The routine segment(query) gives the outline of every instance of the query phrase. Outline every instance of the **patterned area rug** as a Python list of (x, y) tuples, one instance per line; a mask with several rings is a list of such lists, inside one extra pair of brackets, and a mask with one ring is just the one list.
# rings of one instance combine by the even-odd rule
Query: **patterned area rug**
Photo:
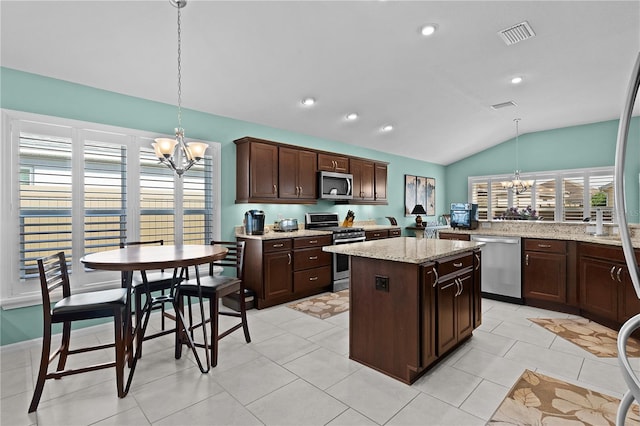
[(347, 289), (334, 293), (329, 293), (294, 304), (288, 305), (291, 308), (321, 319), (325, 319), (340, 313), (348, 311), (349, 305), (349, 290)]
[[(616, 412), (620, 402), (619, 399), (584, 388), (528, 370), (526, 369), (487, 424), (492, 425), (615, 425)], [(640, 426), (640, 412), (636, 403), (628, 413), (624, 426)]]
[[(548, 319), (536, 318), (529, 318), (529, 320), (537, 324), (599, 357), (617, 357), (617, 346), (616, 342), (618, 335), (616, 331), (584, 318), (574, 319), (560, 319), (552, 318)], [(640, 357), (640, 343), (637, 339), (629, 338), (626, 350), (628, 357)]]

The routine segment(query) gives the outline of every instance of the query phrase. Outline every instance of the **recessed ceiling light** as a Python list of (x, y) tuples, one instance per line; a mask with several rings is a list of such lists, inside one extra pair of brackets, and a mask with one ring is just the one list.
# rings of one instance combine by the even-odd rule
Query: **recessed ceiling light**
[(393, 126), (391, 124), (387, 124), (381, 127), (381, 131), (385, 132), (389, 132), (393, 130)]
[(308, 97), (301, 100), (301, 103), (306, 106), (310, 106), (314, 105), (316, 101), (315, 99), (311, 97)]
[(354, 112), (353, 112), (346, 115), (346, 119), (352, 121), (357, 119), (358, 118), (358, 114)]
[(522, 82), (523, 80), (523, 78), (519, 76), (518, 76), (511, 78), (511, 83), (514, 84), (518, 84)]
[(422, 27), (421, 26), (420, 33), (424, 36), (429, 36), (435, 33), (437, 29), (437, 26), (434, 24), (427, 24)]

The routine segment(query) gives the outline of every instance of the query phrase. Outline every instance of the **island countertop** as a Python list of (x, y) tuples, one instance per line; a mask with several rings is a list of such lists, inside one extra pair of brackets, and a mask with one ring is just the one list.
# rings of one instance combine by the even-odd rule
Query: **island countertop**
[(323, 247), (323, 251), (346, 255), (416, 264), (421, 264), (455, 254), (472, 250), (477, 247), (482, 247), (484, 243), (464, 241), (406, 237), (399, 237), (393, 238), (346, 244), (327, 246)]

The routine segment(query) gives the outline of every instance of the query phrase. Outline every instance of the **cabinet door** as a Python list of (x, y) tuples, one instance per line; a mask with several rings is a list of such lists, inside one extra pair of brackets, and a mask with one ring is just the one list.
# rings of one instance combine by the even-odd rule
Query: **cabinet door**
[(387, 201), (387, 165), (383, 164), (375, 163), (375, 171), (374, 182), (375, 188), (374, 197), (376, 201)]
[(471, 335), (474, 327), (474, 320), (473, 315), (474, 311), (473, 296), (473, 272), (468, 272), (458, 278), (459, 290), (455, 298), (457, 315), (456, 316), (456, 331), (457, 341), (460, 341)]
[(292, 256), (291, 251), (275, 252), (267, 253), (263, 254), (264, 280), (265, 299), (291, 294), (293, 292), (292, 279)]
[(298, 174), (299, 198), (308, 199), (317, 199), (317, 154), (311, 151), (305, 151), (301, 150), (298, 154)]
[(278, 180), (278, 147), (273, 145), (258, 143), (251, 143), (250, 154), (250, 189), (250, 197), (255, 198), (277, 198), (278, 194), (278, 190), (277, 186)]
[(474, 291), (473, 295), (474, 303), (474, 329), (480, 326), (482, 322), (482, 309), (481, 304), (482, 300), (481, 293), (481, 251), (479, 250), (474, 252), (474, 262), (473, 266), (474, 270), (473, 275), (473, 287)]
[(346, 157), (321, 153), (317, 157), (318, 170), (325, 171), (345, 173), (349, 173), (349, 159)]
[(354, 200), (367, 201), (374, 201), (374, 162), (352, 159), (350, 162), (350, 169), (353, 176), (353, 183), (354, 189), (353, 194)]
[(620, 276), (619, 291), (619, 303), (618, 322), (625, 322), (632, 317), (640, 313), (640, 300), (633, 287), (630, 275), (626, 266), (620, 266), (620, 274), (616, 276)]
[(529, 298), (533, 299), (546, 300), (562, 303), (566, 303), (566, 283), (567, 279), (566, 268), (566, 254), (546, 253), (531, 251), (526, 251), (524, 262), (524, 282), (523, 286), (525, 299)]
[(609, 320), (616, 321), (618, 316), (618, 289), (619, 283), (614, 279), (618, 264), (609, 261), (586, 257), (580, 257), (579, 265), (580, 275), (579, 283), (580, 291), (580, 307), (584, 310)]
[(438, 284), (437, 289), (438, 334), (438, 357), (454, 346), (457, 342), (456, 315), (457, 317), (456, 306), (456, 294), (459, 288), (455, 277)]
[(436, 335), (436, 314), (437, 310), (436, 301), (436, 291), (434, 284), (436, 272), (434, 264), (422, 266), (423, 280), (422, 284), (420, 312), (421, 318), (421, 342), (420, 367), (425, 368), (437, 360)]
[(298, 168), (298, 150), (284, 147), (280, 147), (279, 150), (278, 169), (279, 173), (278, 177), (279, 187), (278, 196), (281, 198), (298, 198), (298, 184), (297, 180)]

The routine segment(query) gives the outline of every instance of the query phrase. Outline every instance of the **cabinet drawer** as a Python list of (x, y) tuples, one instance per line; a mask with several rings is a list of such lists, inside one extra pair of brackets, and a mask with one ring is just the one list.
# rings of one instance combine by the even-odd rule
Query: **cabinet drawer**
[(444, 277), (452, 273), (456, 273), (473, 266), (473, 254), (472, 253), (461, 256), (445, 258), (437, 261), (438, 265), (437, 267), (438, 273), (440, 277)]
[(331, 245), (331, 235), (324, 235), (320, 236), (297, 238), (293, 238), (293, 245), (294, 249), (302, 248), (315, 247), (320, 247), (328, 245)]
[(323, 267), (294, 272), (294, 292), (300, 292), (305, 290), (327, 286), (331, 284), (331, 267), (328, 266)]
[(265, 253), (270, 252), (286, 250), (290, 250), (292, 247), (292, 239), (279, 239), (277, 240), (268, 240), (263, 242), (263, 250)]
[(394, 229), (389, 230), (389, 237), (397, 237), (401, 236), (402, 230), (398, 228), (394, 228)]
[(566, 241), (558, 240), (534, 239), (530, 239), (525, 239), (524, 247), (525, 251), (536, 251), (565, 254), (567, 249)]
[(322, 251), (320, 247), (317, 248), (298, 250), (294, 251), (293, 256), (294, 261), (293, 262), (294, 270), (296, 271), (313, 268), (324, 266), (331, 266), (331, 253)]
[(438, 234), (438, 238), (441, 239), (455, 240), (466, 241), (470, 241), (470, 234), (455, 233), (447, 232), (439, 232)]
[(366, 238), (366, 240), (371, 240), (387, 238), (389, 237), (389, 231), (387, 230), (381, 230), (377, 231), (367, 231), (365, 232)]

